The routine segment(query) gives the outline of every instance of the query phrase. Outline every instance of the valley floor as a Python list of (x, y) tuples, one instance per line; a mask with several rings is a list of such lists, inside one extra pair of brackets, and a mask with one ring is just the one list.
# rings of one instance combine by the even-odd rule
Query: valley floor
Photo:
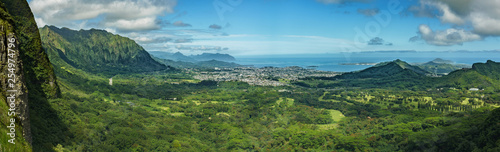
[[(498, 104), (499, 92), (477, 91), (470, 91), (466, 89), (436, 88), (429, 90), (408, 90), (393, 88), (313, 88), (296, 85), (297, 82), (308, 83), (316, 83), (309, 79), (303, 80), (297, 76), (274, 74), (275, 79), (288, 85), (268, 86), (253, 85), (239, 81), (215, 81), (193, 79), (209, 72), (196, 74), (192, 71), (174, 72), (157, 72), (137, 74), (117, 75), (113, 76), (113, 84), (109, 85), (109, 78), (75, 71), (71, 74), (65, 73), (59, 79), (63, 98), (48, 101), (56, 114), (46, 118), (45, 125), (38, 124), (38, 130), (53, 130), (49, 135), (40, 133), (34, 135), (34, 151), (322, 151), (326, 150), (347, 151), (446, 151), (497, 150), (499, 141), (496, 130), (498, 110), (493, 110)], [(59, 121), (63, 124), (56, 126), (53, 122)], [(235, 71), (224, 71), (229, 74)], [(308, 73), (311, 75), (324, 73)], [(237, 71), (233, 75), (240, 75)]]

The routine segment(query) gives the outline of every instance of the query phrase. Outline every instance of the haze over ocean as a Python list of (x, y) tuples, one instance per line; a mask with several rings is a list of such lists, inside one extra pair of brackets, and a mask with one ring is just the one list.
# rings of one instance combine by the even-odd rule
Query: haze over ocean
[[(400, 59), (409, 63), (422, 63), (431, 61), (437, 58), (440, 58), (446, 60), (450, 60), (458, 64), (466, 64), (471, 65), (480, 62), (485, 63), (487, 60), (500, 61), (500, 51), (491, 51), (471, 52), (465, 51), (443, 52), (390, 52), (367, 52), (345, 53), (319, 54), (286, 55), (239, 56), (236, 56), (237, 61), (234, 62), (243, 65), (252, 65), (256, 67), (264, 67), (269, 66), (276, 67), (299, 66), (305, 68), (312, 68), (310, 66), (318, 66), (314, 69), (325, 71), (347, 72), (361, 70), (372, 66), (374, 65), (349, 65), (353, 63), (376, 63)], [(342, 65), (347, 63), (348, 65)]]

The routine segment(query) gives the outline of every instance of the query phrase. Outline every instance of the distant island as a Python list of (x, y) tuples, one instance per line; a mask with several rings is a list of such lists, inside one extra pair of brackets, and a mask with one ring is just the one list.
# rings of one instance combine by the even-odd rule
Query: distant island
[(446, 60), (439, 58), (434, 59), (433, 61), (429, 61), (435, 63), (440, 63), (453, 64), (454, 62), (450, 60)]
[(359, 63), (342, 63), (339, 65), (376, 65), (377, 63), (366, 62), (363, 62)]

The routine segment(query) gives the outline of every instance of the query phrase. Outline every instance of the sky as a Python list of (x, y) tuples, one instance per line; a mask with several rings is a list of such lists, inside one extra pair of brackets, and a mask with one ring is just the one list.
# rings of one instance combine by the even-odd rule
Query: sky
[(218, 53), (226, 53), (237, 56), (254, 55), (308, 54), (318, 54), (348, 52), (409, 50), (422, 51), (448, 51), (467, 50), (472, 51), (499, 50), (498, 45), (500, 41), (500, 0), (28, 0), (38, 26), (51, 25), (73, 29), (103, 29), (109, 32), (133, 39), (148, 51), (180, 52), (185, 54)]

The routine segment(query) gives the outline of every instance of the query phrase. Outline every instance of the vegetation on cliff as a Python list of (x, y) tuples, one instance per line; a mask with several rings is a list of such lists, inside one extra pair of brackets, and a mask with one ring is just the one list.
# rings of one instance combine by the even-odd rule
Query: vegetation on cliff
[(40, 31), (44, 47), (51, 58), (54, 65), (55, 65), (59, 68), (63, 67), (68, 68), (72, 67), (93, 73), (103, 74), (110, 76), (117, 74), (140, 72), (145, 72), (165, 70), (170, 68), (153, 60), (149, 54), (139, 45), (132, 40), (128, 38), (112, 34), (103, 30), (92, 29), (90, 30), (81, 30), (77, 31), (66, 28), (58, 28), (54, 26), (44, 26)]

